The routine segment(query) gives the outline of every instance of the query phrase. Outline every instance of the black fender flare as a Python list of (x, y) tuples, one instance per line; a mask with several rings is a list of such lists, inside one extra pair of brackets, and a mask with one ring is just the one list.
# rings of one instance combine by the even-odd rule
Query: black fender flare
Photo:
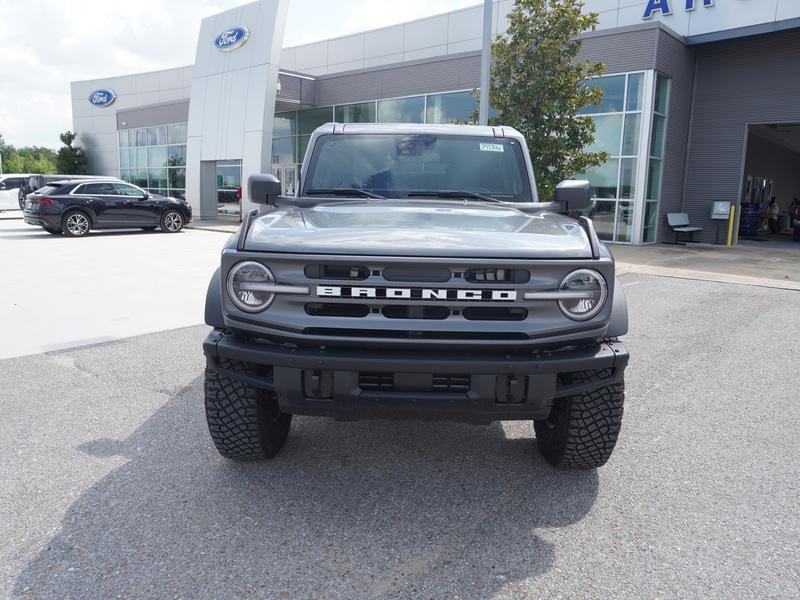
[(205, 324), (222, 330), (225, 326), (222, 305), (221, 273), (218, 267), (210, 279), (207, 291), (205, 306)]
[(615, 276), (611, 316), (609, 322), (607, 333), (607, 337), (618, 337), (627, 334), (629, 325), (628, 322), (628, 311), (627, 302), (623, 286)]

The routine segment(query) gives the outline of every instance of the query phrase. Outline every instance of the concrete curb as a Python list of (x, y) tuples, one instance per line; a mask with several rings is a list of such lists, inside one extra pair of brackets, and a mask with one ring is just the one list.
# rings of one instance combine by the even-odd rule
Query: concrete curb
[(800, 282), (743, 276), (729, 274), (664, 267), (616, 262), (616, 268), (617, 276), (627, 273), (693, 280), (716, 282), (795, 291), (800, 291)]

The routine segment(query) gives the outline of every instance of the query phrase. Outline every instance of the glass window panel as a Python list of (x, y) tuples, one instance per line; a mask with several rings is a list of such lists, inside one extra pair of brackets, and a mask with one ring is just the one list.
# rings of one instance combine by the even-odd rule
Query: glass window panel
[(592, 118), (596, 127), (594, 144), (589, 145), (586, 150), (590, 152), (606, 152), (613, 156), (618, 156), (620, 151), (621, 132), (623, 119), (622, 115), (593, 116)]
[(144, 127), (136, 130), (136, 141), (135, 145), (139, 147), (143, 147), (147, 145), (147, 131)]
[(168, 166), (182, 166), (186, 164), (186, 145), (178, 145), (176, 146), (169, 146), (167, 150), (168, 153), (167, 158), (167, 162)]
[(128, 130), (122, 130), (118, 132), (119, 148), (127, 148), (129, 145), (129, 141)]
[(335, 107), (335, 121), (342, 123), (374, 123), (376, 120), (376, 107), (375, 102), (366, 102), (364, 103), (350, 104)]
[(618, 202), (617, 208), (616, 241), (621, 242), (630, 242), (632, 237), (632, 230), (634, 218), (634, 202)]
[(600, 87), (604, 92), (600, 105), (591, 104), (580, 111), (583, 114), (592, 114), (610, 112), (622, 112), (624, 108), (624, 103), (626, 79), (627, 78), (623, 75), (594, 78), (583, 83), (590, 87)]
[(658, 115), (653, 115), (653, 131), (651, 141), (650, 155), (661, 159), (663, 155), (666, 118)]
[(669, 83), (669, 79), (657, 74), (656, 85), (654, 111), (666, 115), (668, 110)]
[(148, 186), (148, 172), (146, 168), (139, 168), (132, 172), (132, 183), (140, 187), (145, 188)]
[(308, 145), (310, 140), (310, 136), (300, 136), (299, 139), (298, 158), (298, 162), (303, 162)]
[(148, 164), (147, 147), (136, 148), (136, 164), (137, 168), (141, 169), (143, 168), (147, 168)]
[(185, 188), (186, 173), (186, 169), (182, 167), (176, 168), (169, 168), (168, 170), (169, 188)]
[(617, 184), (619, 164), (619, 159), (611, 159), (602, 165), (591, 168), (577, 179), (586, 179), (590, 182), (592, 189), (592, 197), (597, 198), (617, 198)]
[(637, 159), (633, 158), (623, 158), (621, 168), (619, 198), (634, 198), (636, 191), (636, 177)]
[(614, 226), (616, 202), (612, 201), (595, 201), (591, 216), (596, 233), (601, 240), (608, 241), (613, 241), (614, 235)]
[(377, 121), (385, 123), (420, 123), (424, 122), (424, 110), (425, 100), (423, 96), (404, 98), (379, 101), (378, 106)]
[(181, 123), (167, 126), (167, 134), (166, 143), (171, 144), (187, 144), (187, 123)]
[(427, 106), (426, 123), (444, 124), (454, 122), (461, 122), (468, 121), (472, 114), (477, 102), (475, 98), (470, 91), (465, 91), (445, 94), (429, 95), (427, 98)]
[(273, 129), (273, 135), (277, 137), (284, 136), (295, 135), (297, 132), (297, 111), (289, 111), (275, 114)]
[(662, 161), (658, 159), (650, 159), (648, 173), (647, 200), (659, 200), (661, 191), (662, 169)]
[(299, 133), (305, 135), (311, 134), (318, 127), (324, 124), (332, 121), (332, 110), (329, 106), (325, 108), (318, 108), (298, 111), (298, 125)]
[(124, 149), (119, 151), (120, 161), (120, 168), (125, 169), (129, 168), (129, 151), (126, 149)]
[(281, 138), (273, 138), (272, 143), (272, 164), (295, 164), (295, 137), (283, 137)]
[(643, 236), (643, 242), (649, 243), (655, 242), (656, 237), (656, 233), (658, 213), (658, 202), (646, 202), (645, 207), (644, 229)]
[(172, 187), (169, 191), (169, 195), (175, 198), (184, 199), (185, 199), (186, 196), (185, 189), (172, 189)]
[(167, 166), (167, 149), (164, 147), (152, 147), (147, 149), (148, 155), (148, 166), (152, 168), (162, 168)]
[(640, 134), (641, 114), (629, 114), (625, 116), (625, 123), (623, 139), (622, 155), (631, 156), (638, 155)]
[(159, 126), (157, 127), (147, 127), (147, 141), (150, 146), (162, 145), (166, 145), (166, 126)]
[(148, 185), (152, 188), (159, 188), (159, 189), (167, 187), (167, 168), (162, 168), (160, 169), (149, 169), (149, 183)]
[(644, 74), (640, 73), (637, 73), (628, 75), (628, 81), (626, 105), (626, 111), (638, 111), (642, 110), (644, 83)]
[(132, 180), (131, 176), (130, 171), (129, 169), (121, 169), (120, 176), (120, 178), (124, 181), (130, 182)]

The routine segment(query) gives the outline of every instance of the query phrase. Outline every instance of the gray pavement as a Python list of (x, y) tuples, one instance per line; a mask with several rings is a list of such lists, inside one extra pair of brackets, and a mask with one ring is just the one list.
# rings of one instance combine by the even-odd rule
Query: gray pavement
[(621, 276), (632, 308), (626, 414), (619, 446), (608, 465), (592, 472), (561, 472), (546, 465), (536, 451), (531, 424), (510, 422), (484, 427), (444, 423), (338, 422), (326, 419), (296, 418), (286, 447), (273, 462), (241, 465), (224, 461), (214, 450), (205, 429), (201, 392), (203, 360), (200, 346), (206, 327), (192, 327), (78, 349), (0, 361), (0, 400), (5, 416), (0, 422), (0, 597), (59, 598), (241, 597), (300, 598), (587, 598), (610, 597), (797, 598), (800, 594), (800, 462), (797, 347), (800, 331), (798, 292), (629, 274)]
[(0, 359), (118, 339), (140, 334), (203, 323), (204, 297), (210, 276), (218, 266), (221, 249), (229, 234), (215, 232), (187, 230), (175, 235), (137, 230), (91, 232), (86, 238), (77, 239), (50, 235), (40, 228), (27, 225), (20, 219), (3, 218), (0, 222), (0, 326), (4, 338), (0, 346)]

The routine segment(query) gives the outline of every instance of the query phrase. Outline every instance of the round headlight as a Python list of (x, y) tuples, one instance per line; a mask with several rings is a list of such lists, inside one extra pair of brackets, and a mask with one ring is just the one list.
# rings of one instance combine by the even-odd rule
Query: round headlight
[(590, 319), (601, 311), (605, 303), (608, 293), (606, 281), (601, 274), (593, 270), (581, 269), (573, 272), (566, 276), (559, 288), (562, 292), (568, 292), (570, 297), (565, 297), (558, 302), (560, 308), (565, 315), (571, 319), (581, 321)]
[(236, 306), (246, 312), (259, 312), (267, 308), (274, 298), (274, 294), (269, 289), (270, 284), (274, 284), (274, 278), (271, 272), (263, 264), (249, 261), (239, 263), (232, 268), (227, 279), (227, 288), (229, 296)]

